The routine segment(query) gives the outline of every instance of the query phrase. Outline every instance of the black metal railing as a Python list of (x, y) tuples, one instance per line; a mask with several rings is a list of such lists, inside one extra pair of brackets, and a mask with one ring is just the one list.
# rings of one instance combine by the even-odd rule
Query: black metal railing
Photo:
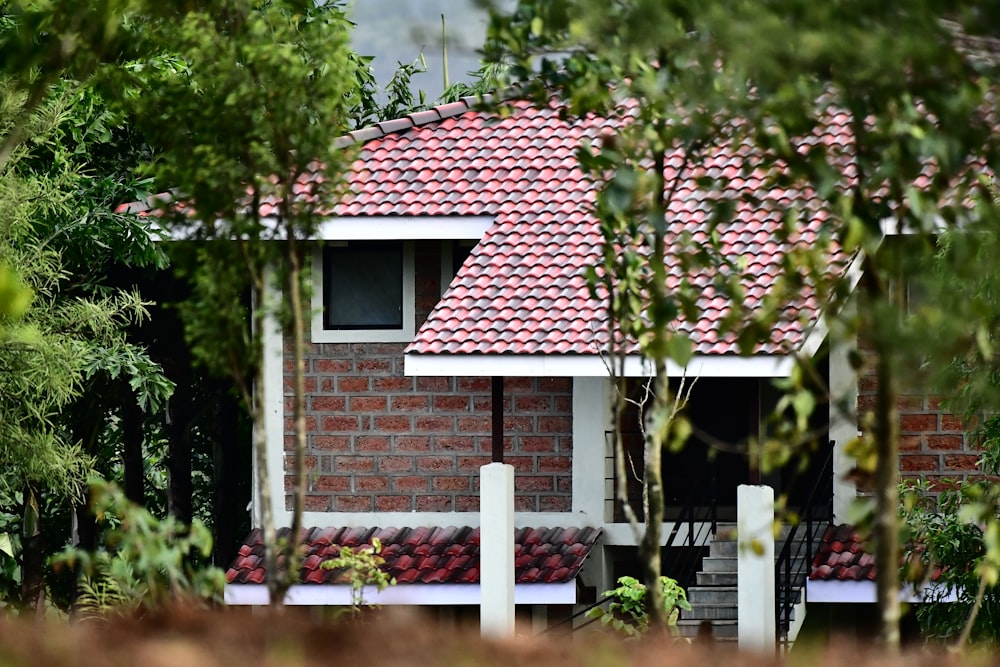
[(823, 465), (818, 468), (804, 503), (798, 508), (786, 507), (787, 512), (797, 511), (798, 517), (791, 525), (775, 563), (775, 622), (777, 646), (781, 650), (788, 648), (793, 610), (803, 594), (810, 568), (813, 552), (832, 518), (832, 496), (827, 487), (832, 474), (830, 466), (832, 460), (833, 444), (831, 440)]

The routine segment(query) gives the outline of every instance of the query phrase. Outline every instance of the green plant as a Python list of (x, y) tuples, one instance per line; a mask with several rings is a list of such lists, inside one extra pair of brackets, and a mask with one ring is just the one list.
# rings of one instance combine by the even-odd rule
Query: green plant
[(347, 580), (351, 587), (351, 611), (358, 612), (362, 607), (369, 606), (364, 597), (365, 586), (375, 586), (379, 592), (396, 583), (395, 579), (382, 569), (385, 562), (381, 555), (382, 545), (380, 539), (374, 538), (371, 544), (354, 548), (342, 546), (337, 557), (323, 562), (320, 567), (329, 570), (340, 570), (339, 575)]
[[(588, 611), (587, 618), (599, 619), (601, 623), (629, 636), (637, 636), (645, 633), (649, 628), (649, 615), (645, 607), (646, 593), (646, 586), (635, 578), (628, 576), (624, 576), (617, 579), (618, 587), (604, 592), (603, 596), (612, 598), (607, 610), (597, 606)], [(680, 610), (691, 610), (685, 591), (675, 580), (665, 576), (660, 576), (660, 583), (663, 614), (672, 633), (676, 633), (676, 626)]]
[(116, 485), (99, 480), (91, 482), (92, 509), (104, 531), (102, 545), (94, 554), (71, 546), (54, 558), (54, 566), (79, 567), (81, 574), (76, 607), (82, 616), (103, 616), (110, 612), (131, 612), (162, 607), (166, 603), (180, 598), (201, 603), (221, 602), (225, 574), (208, 563), (212, 548), (211, 532), (197, 520), (187, 527), (172, 517), (158, 519), (143, 508), (128, 500)]

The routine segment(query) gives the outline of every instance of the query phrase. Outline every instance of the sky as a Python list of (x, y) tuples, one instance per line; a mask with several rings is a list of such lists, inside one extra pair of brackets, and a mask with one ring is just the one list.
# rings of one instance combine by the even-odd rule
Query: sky
[[(382, 88), (387, 84), (396, 68), (396, 62), (410, 63), (423, 53), (429, 71), (414, 78), (414, 86), (425, 91), (429, 102), (438, 97), (443, 89), (443, 72), (441, 52), (441, 15), (445, 14), (448, 48), (449, 76), (451, 82), (471, 80), (467, 73), (479, 67), (478, 49), (482, 46), (488, 19), (487, 11), (479, 8), (474, 0), (354, 0), (351, 16), (356, 25), (352, 41), (355, 49), (362, 55), (376, 56), (373, 65), (377, 81)], [(500, 0), (496, 5), (509, 9), (514, 5), (513, 0)]]

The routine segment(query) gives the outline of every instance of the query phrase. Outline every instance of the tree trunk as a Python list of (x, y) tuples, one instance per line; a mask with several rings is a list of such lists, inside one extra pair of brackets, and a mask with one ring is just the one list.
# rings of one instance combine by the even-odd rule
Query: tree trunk
[(291, 572), (297, 572), (300, 553), (298, 547), (302, 526), (302, 516), (305, 502), (306, 486), (305, 456), (306, 450), (305, 395), (305, 328), (302, 298), (302, 257), (293, 226), (289, 223), (286, 227), (287, 238), (286, 245), (286, 260), (288, 264), (288, 285), (293, 341), (293, 411), (294, 437), (294, 496), (291, 532), (287, 557)]
[(44, 558), (40, 524), (41, 520), (40, 500), (34, 488), (26, 484), (23, 490), (24, 498), (21, 571), (22, 577), (22, 593), (23, 615), (33, 614), (40, 619), (44, 614), (45, 591), (43, 574)]
[(143, 415), (133, 393), (126, 384), (122, 389), (123, 394), (122, 409), (123, 433), (123, 457), (125, 492), (127, 498), (133, 502), (141, 505), (145, 504), (143, 447)]

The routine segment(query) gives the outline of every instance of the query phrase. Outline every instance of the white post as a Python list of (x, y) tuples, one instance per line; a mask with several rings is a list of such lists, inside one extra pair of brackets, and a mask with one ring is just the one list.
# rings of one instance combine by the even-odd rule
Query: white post
[(762, 652), (773, 652), (775, 645), (775, 563), (773, 526), (774, 518), (774, 493), (772, 487), (740, 485), (737, 493), (738, 568), (738, 644), (740, 649)]
[(511, 637), (514, 633), (514, 468), (510, 464), (492, 463), (481, 467), (480, 510), (481, 531), (480, 548), (481, 634), (485, 637)]

